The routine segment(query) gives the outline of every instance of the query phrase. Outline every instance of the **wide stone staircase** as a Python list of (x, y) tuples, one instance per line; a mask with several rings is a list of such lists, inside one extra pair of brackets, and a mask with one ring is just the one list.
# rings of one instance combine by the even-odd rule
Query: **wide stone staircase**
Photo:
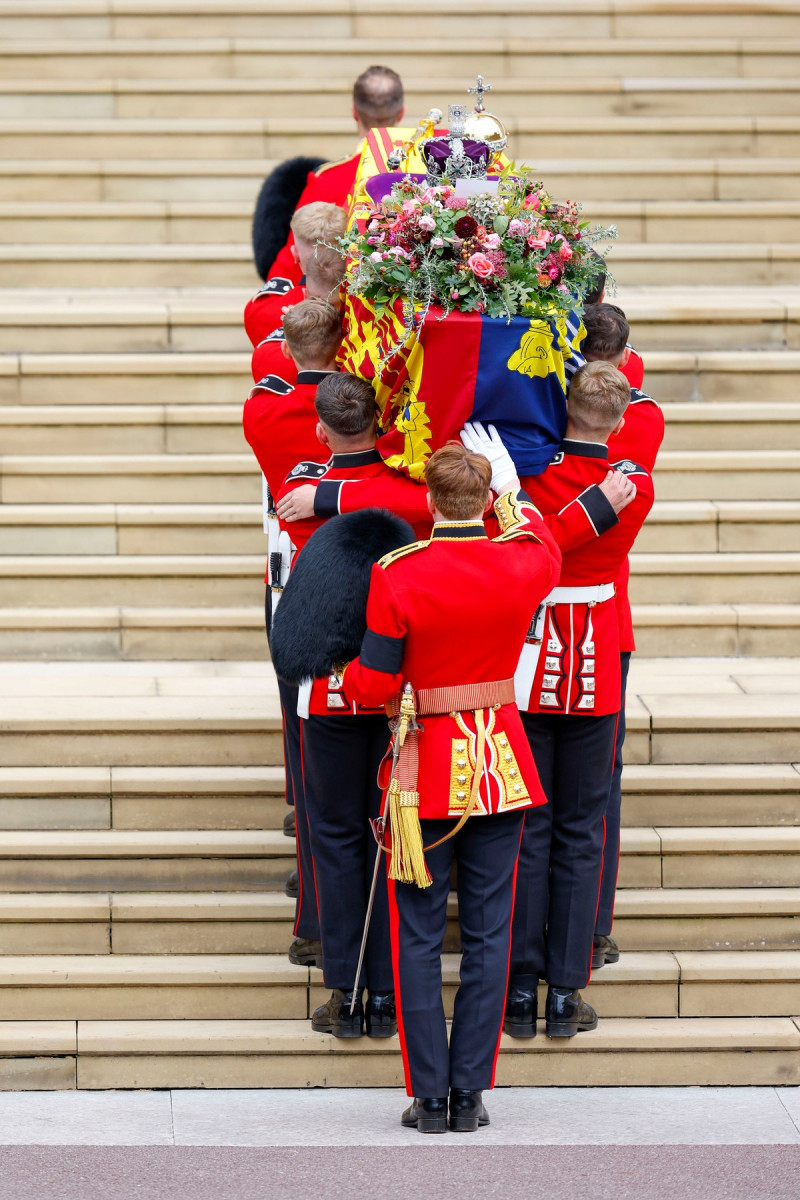
[[(280, 831), (284, 807), (277, 698), (264, 642), (260, 478), (239, 429), (250, 369), (241, 308), (256, 284), (248, 242), (254, 196), (270, 164), (294, 153), (347, 154), (355, 145), (348, 90), (357, 71), (379, 60), (406, 78), (409, 124), (432, 106), (461, 100), (478, 71), (494, 84), (490, 105), (510, 127), (512, 155), (535, 165), (554, 196), (581, 199), (589, 216), (620, 228), (610, 259), (651, 391), (665, 406), (668, 432), (657, 470), (657, 502), (631, 563), (639, 648), (629, 688), (623, 850), (616, 928), (624, 956), (594, 977), (586, 993), (603, 1017), (597, 1032), (569, 1043), (502, 1041), (498, 1081), (522, 1084), (800, 1083), (800, 522), (800, 3), (795, 0), (500, 0), (1, 0), (0, 5), (0, 1040), (0, 1087), (312, 1086), (400, 1083), (397, 1042), (340, 1042), (311, 1033), (307, 1014), (323, 994), (320, 975), (287, 963), (293, 906), (281, 893), (294, 848)], [(458, 977), (454, 926), (445, 967), (448, 1004)]]

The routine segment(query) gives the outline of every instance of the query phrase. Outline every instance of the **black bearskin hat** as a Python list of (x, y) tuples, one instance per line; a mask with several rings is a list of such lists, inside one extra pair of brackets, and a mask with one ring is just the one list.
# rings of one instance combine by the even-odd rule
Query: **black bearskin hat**
[(291, 220), (298, 201), (306, 185), (308, 175), (326, 160), (317, 157), (299, 156), (279, 164), (264, 181), (257, 200), (253, 219), (252, 240), (255, 266), (260, 278), (265, 280), (275, 259), (289, 237)]

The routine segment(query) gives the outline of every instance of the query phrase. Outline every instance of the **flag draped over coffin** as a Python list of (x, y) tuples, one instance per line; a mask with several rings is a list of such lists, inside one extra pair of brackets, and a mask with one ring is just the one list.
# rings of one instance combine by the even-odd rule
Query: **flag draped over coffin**
[(509, 322), (475, 313), (453, 312), (443, 319), (440, 309), (432, 308), (402, 349), (384, 361), (388, 353), (403, 337), (402, 300), (378, 314), (369, 301), (350, 295), (345, 309), (345, 335), (340, 358), (341, 368), (373, 382), (384, 432), (377, 445), (388, 464), (418, 479), (430, 454), (457, 435), (467, 419), (495, 424), (521, 474), (540, 474), (557, 450), (566, 429), (566, 391), (570, 377), (584, 361), (579, 349), (585, 331), (577, 315), (545, 321), (516, 317)]

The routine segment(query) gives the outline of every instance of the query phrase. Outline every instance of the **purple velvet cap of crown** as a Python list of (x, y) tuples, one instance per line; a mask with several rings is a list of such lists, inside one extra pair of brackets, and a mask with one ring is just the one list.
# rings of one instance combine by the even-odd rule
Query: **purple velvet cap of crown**
[[(426, 162), (430, 160), (442, 169), (446, 161), (452, 154), (453, 150), (451, 141), (446, 138), (432, 138), (423, 143), (420, 148)], [(462, 137), (462, 143), (466, 156), (474, 162), (488, 164), (492, 152), (489, 146), (484, 142)]]
[(373, 176), (368, 179), (366, 185), (366, 191), (375, 204), (380, 203), (389, 196), (394, 185), (408, 176), (412, 180), (424, 183), (426, 176), (422, 174), (409, 174), (405, 172), (389, 172)]

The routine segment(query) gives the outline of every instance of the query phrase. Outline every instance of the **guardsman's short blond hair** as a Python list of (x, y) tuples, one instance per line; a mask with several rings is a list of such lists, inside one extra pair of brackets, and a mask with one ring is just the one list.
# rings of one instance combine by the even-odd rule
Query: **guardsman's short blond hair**
[(344, 208), (334, 204), (320, 201), (305, 205), (296, 210), (291, 221), (291, 229), (295, 239), (313, 246), (320, 241), (332, 243), (345, 232), (347, 223), (347, 214)]
[(584, 364), (573, 376), (567, 398), (567, 409), (570, 420), (581, 433), (604, 440), (623, 417), (630, 400), (631, 391), (629, 382), (617, 367), (606, 361), (598, 360)]
[(326, 363), (333, 358), (341, 341), (342, 334), (341, 313), (321, 299), (311, 298), (289, 307), (284, 315), (283, 327), (287, 345), (295, 361), (302, 364), (313, 362)]

